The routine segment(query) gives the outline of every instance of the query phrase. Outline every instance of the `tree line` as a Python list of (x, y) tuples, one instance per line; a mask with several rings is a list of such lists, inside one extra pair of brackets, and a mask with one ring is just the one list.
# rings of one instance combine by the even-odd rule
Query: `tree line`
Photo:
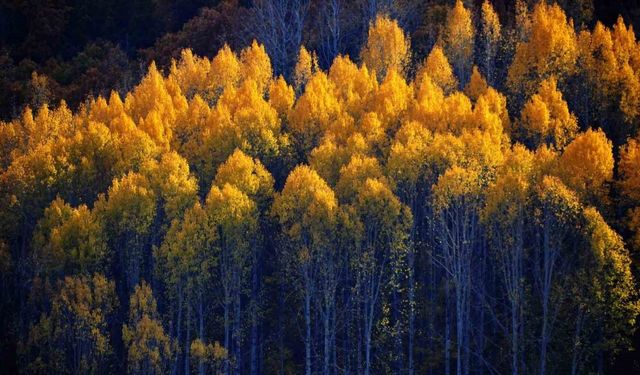
[[(474, 11), (459, 0), (445, 12), (445, 21), (428, 53), (421, 56), (398, 21), (374, 7), (364, 45), (353, 58), (333, 50), (331, 63), (323, 69), (323, 50), (307, 50), (292, 32), (272, 33), (297, 48), (291, 74), (279, 75), (291, 53), (277, 48), (283, 40), (254, 41), (237, 52), (225, 43), (211, 59), (185, 49), (163, 70), (152, 62), (142, 80), (124, 95), (90, 98), (73, 111), (64, 101), (52, 106), (47, 99), (0, 126), (0, 314), (3, 371), (24, 373), (319, 374), (571, 374), (615, 372), (615, 360), (631, 350), (640, 306), (634, 257), (640, 247), (640, 46), (621, 17), (611, 29), (601, 24), (579, 30), (558, 4), (517, 2), (514, 25), (503, 25), (491, 2), (485, 1)], [(296, 27), (296, 11), (308, 3), (259, 3), (267, 25), (276, 31)], [(327, 49), (338, 26), (327, 17)]]

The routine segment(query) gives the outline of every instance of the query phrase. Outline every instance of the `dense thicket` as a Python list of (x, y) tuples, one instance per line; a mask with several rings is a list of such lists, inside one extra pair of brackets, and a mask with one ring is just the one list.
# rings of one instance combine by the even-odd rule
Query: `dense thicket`
[[(238, 50), (224, 44), (211, 59), (185, 49), (163, 69), (152, 62), (141, 81), (125, 93), (88, 99), (73, 111), (63, 101), (55, 105), (47, 93), (46, 79), (34, 73), (34, 107), (0, 126), (0, 312), (3, 371), (24, 373), (321, 374), (554, 374), (613, 373), (634, 364), (631, 352), (640, 305), (633, 258), (640, 246), (640, 43), (621, 17), (611, 29), (600, 23), (580, 29), (558, 4), (516, 2), (512, 23), (503, 23), (490, 1), (472, 8), (457, 0), (451, 7), (432, 8), (435, 28), (421, 31), (424, 38), (413, 42), (394, 17), (413, 3), (382, 2), (370, 8), (362, 46), (350, 56), (340, 54), (352, 34), (342, 34), (342, 2), (323, 2), (322, 12), (308, 9), (319, 4), (293, 1), (254, 3), (250, 13), (262, 38)], [(194, 24), (159, 41), (154, 50), (159, 60), (171, 57), (171, 43), (182, 44)], [(321, 15), (315, 48), (303, 48), (303, 15)], [(588, 1), (583, 8), (569, 1), (569, 15), (588, 14)]]

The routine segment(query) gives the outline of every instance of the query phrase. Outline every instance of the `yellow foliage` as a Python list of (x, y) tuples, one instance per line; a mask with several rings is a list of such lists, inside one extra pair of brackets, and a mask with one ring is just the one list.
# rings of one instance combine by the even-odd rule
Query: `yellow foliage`
[(342, 108), (335, 94), (335, 87), (324, 72), (319, 71), (310, 79), (305, 88), (305, 92), (297, 101), (292, 111), (290, 118), (290, 130), (293, 136), (297, 138), (301, 144), (302, 150), (309, 151), (317, 145), (320, 139), (321, 135), (338, 116), (342, 112)]
[(275, 109), (281, 119), (286, 118), (295, 101), (295, 94), (294, 90), (285, 80), (281, 75), (276, 79), (271, 81), (269, 88), (269, 103), (272, 108)]
[(475, 65), (472, 70), (472, 73), (469, 81), (465, 87), (464, 92), (469, 98), (475, 101), (483, 94), (487, 91), (489, 87), (486, 80), (480, 73), (477, 67)]
[(469, 72), (468, 71), (473, 60), (475, 30), (473, 23), (471, 12), (464, 7), (462, 0), (457, 0), (454, 6), (448, 13), (443, 36), (444, 46), (449, 60), (454, 65), (458, 79), (462, 84), (466, 83)]
[(237, 56), (226, 43), (211, 61), (210, 68), (206, 81), (209, 82), (211, 91), (208, 98), (215, 99), (219, 97), (226, 87), (231, 86), (236, 87), (242, 78), (247, 78), (243, 74), (241, 77), (241, 71), (242, 67)]
[(236, 149), (222, 165), (218, 168), (215, 178), (215, 184), (218, 186), (232, 185), (253, 199), (260, 200), (269, 199), (273, 194), (274, 179), (258, 159), (253, 159), (238, 149)]
[(546, 1), (540, 1), (536, 5), (531, 15), (531, 25), (527, 38), (518, 42), (514, 59), (508, 71), (507, 84), (513, 92), (520, 93), (526, 97), (530, 96), (542, 81), (554, 76), (561, 81), (573, 73), (578, 53), (577, 39), (572, 21), (567, 19), (562, 9), (556, 4), (549, 5)]
[(405, 112), (409, 107), (413, 99), (413, 87), (407, 83), (401, 75), (394, 69), (389, 69), (387, 75), (377, 91), (373, 99), (372, 110), (375, 112), (385, 128), (397, 129), (402, 118)]
[(293, 78), (295, 87), (297, 92), (300, 93), (304, 90), (304, 87), (309, 80), (312, 76), (318, 69), (318, 63), (316, 54), (314, 52), (310, 54), (307, 49), (303, 46), (301, 46), (298, 55), (298, 59), (294, 68)]
[(252, 44), (241, 51), (240, 58), (241, 64), (240, 75), (243, 80), (251, 80), (255, 81), (258, 92), (262, 95), (268, 87), (269, 82), (272, 78), (273, 73), (270, 59), (265, 49), (264, 45), (260, 44), (255, 40), (253, 40)]
[(613, 172), (614, 162), (612, 144), (601, 130), (594, 131), (590, 129), (579, 135), (566, 147), (560, 159), (559, 167), (560, 171), (559, 173), (564, 182), (570, 187), (582, 195), (590, 195), (603, 197), (605, 193), (603, 185), (613, 178)]
[(387, 76), (390, 70), (395, 70), (399, 75), (404, 75), (410, 59), (410, 43), (408, 38), (395, 20), (393, 20), (386, 16), (378, 15), (375, 20), (370, 23), (368, 33), (367, 42), (363, 47), (360, 54), (361, 61), (367, 68), (376, 73), (379, 80)]
[(449, 208), (453, 201), (462, 200), (469, 200), (469, 204), (475, 200), (480, 191), (480, 179), (478, 173), (473, 170), (457, 166), (453, 166), (447, 170), (444, 174), (439, 177), (437, 183), (432, 188), (435, 210), (443, 210)]
[(181, 56), (178, 62), (172, 61), (169, 77), (175, 80), (181, 90), (187, 97), (191, 97), (197, 93), (207, 93), (211, 88), (210, 86), (212, 81), (208, 77), (210, 73), (211, 63), (207, 58), (202, 58), (194, 55), (190, 49), (181, 50)]
[(283, 227), (284, 233), (292, 240), (306, 247), (320, 244), (328, 239), (327, 234), (330, 229), (335, 223), (338, 204), (334, 192), (318, 174), (308, 166), (299, 165), (288, 176), (283, 189), (281, 193), (277, 194), (272, 209), (273, 213)]
[(521, 125), (523, 133), (523, 137), (535, 147), (544, 144), (551, 145), (559, 149), (561, 149), (572, 140), (578, 129), (577, 120), (573, 114), (569, 112), (568, 104), (564, 101), (562, 94), (557, 88), (557, 82), (554, 77), (545, 80), (541, 83), (537, 94), (534, 94), (524, 107), (521, 114)]
[(348, 164), (347, 164), (340, 169), (340, 177), (336, 185), (336, 191), (341, 201), (349, 203), (355, 199), (365, 181), (370, 178), (384, 181), (383, 171), (376, 158), (370, 157), (364, 157), (356, 155), (352, 157)]
[(340, 55), (335, 58), (329, 70), (328, 77), (335, 87), (336, 95), (343, 104), (345, 110), (352, 115), (357, 117), (361, 116), (378, 87), (378, 82), (376, 76), (368, 69), (366, 65), (359, 67), (349, 59), (349, 57)]
[(453, 70), (442, 48), (439, 45), (435, 45), (423, 63), (416, 76), (416, 81), (419, 88), (421, 85), (422, 77), (428, 75), (434, 83), (442, 89), (446, 94), (450, 93), (456, 89), (458, 85), (458, 81), (454, 75)]
[(636, 202), (640, 202), (640, 142), (636, 139), (631, 139), (620, 149), (620, 159), (618, 169), (620, 176), (620, 184), (626, 197)]

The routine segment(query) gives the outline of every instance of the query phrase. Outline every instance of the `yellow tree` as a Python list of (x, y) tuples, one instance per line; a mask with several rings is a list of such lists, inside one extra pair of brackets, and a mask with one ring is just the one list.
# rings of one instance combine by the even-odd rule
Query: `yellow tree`
[(310, 53), (304, 46), (301, 46), (298, 54), (298, 58), (294, 68), (293, 77), (296, 92), (299, 96), (303, 92), (306, 84), (312, 76), (319, 68), (317, 58), (315, 52)]
[(313, 315), (312, 306), (317, 302), (320, 307), (322, 322), (324, 340), (323, 361), (324, 367), (328, 370), (332, 353), (330, 345), (332, 335), (335, 329), (335, 321), (331, 324), (335, 304), (338, 267), (336, 263), (340, 257), (335, 250), (333, 242), (338, 210), (338, 204), (334, 192), (316, 172), (307, 166), (300, 165), (291, 172), (281, 193), (277, 194), (272, 209), (273, 214), (281, 225), (283, 238), (281, 243), (282, 259), (287, 267), (293, 271), (292, 275), (298, 284), (303, 304), (304, 325), (305, 373), (308, 375), (312, 374), (312, 339)]
[(365, 64), (367, 68), (375, 72), (379, 81), (386, 77), (389, 70), (393, 69), (403, 76), (410, 59), (410, 43), (408, 38), (395, 20), (393, 20), (386, 16), (378, 15), (375, 20), (370, 23), (367, 40), (360, 53), (361, 61)]
[(631, 207), (628, 211), (628, 227), (634, 234), (632, 242), (634, 249), (640, 249), (640, 142), (637, 138), (632, 138), (620, 149), (620, 159), (618, 167), (620, 178), (619, 183), (625, 198), (624, 204)]
[(475, 31), (470, 11), (464, 7), (462, 0), (457, 0), (453, 8), (448, 13), (443, 38), (445, 50), (449, 59), (453, 66), (460, 85), (463, 87), (467, 83), (473, 59)]
[[(479, 239), (479, 219), (481, 203), (481, 178), (476, 170), (453, 166), (440, 176), (432, 188), (433, 205), (441, 239), (440, 246), (441, 254), (437, 260), (448, 273), (447, 281), (453, 290), (455, 295), (456, 367), (458, 374), (464, 373), (468, 370), (470, 355), (469, 346), (470, 319), (469, 315), (472, 286), (471, 268), (473, 256), (473, 251)], [(449, 286), (445, 286), (448, 294)]]
[(269, 103), (273, 109), (275, 109), (281, 119), (282, 120), (286, 119), (290, 110), (293, 106), (295, 99), (295, 91), (286, 81), (281, 75), (276, 79), (272, 80), (269, 86)]
[(413, 97), (413, 87), (407, 83), (403, 77), (394, 69), (389, 69), (387, 75), (372, 99), (372, 112), (375, 112), (383, 127), (387, 131), (392, 134), (398, 129), (404, 114), (411, 104)]
[(518, 42), (513, 62), (509, 68), (507, 80), (507, 84), (511, 91), (520, 97), (529, 97), (542, 81), (554, 76), (561, 82), (574, 72), (578, 51), (577, 40), (572, 21), (568, 20), (562, 9), (556, 4), (549, 5), (546, 1), (540, 1), (536, 5), (531, 15), (531, 25), (527, 38)]
[(332, 122), (336, 120), (342, 111), (342, 107), (335, 94), (335, 87), (324, 72), (318, 71), (309, 81), (305, 87), (305, 91), (297, 101), (291, 113), (290, 120), (290, 130), (297, 144), (297, 149), (301, 156), (306, 154), (315, 147), (317, 146), (324, 131), (326, 131)]
[[(364, 374), (369, 375), (373, 367), (372, 349), (377, 339), (374, 328), (378, 326), (390, 325), (391, 335), (397, 340), (400, 336), (401, 325), (398, 320), (401, 314), (397, 292), (400, 287), (407, 243), (406, 233), (412, 222), (411, 210), (400, 201), (382, 179), (367, 178), (359, 186), (355, 199), (348, 209), (354, 220), (354, 227), (350, 234), (355, 246), (353, 255), (355, 291), (355, 296), (362, 307), (355, 319), (361, 321), (362, 327), (361, 333), (364, 347)], [(382, 309), (383, 297), (387, 293), (391, 295), (390, 303)], [(396, 356), (403, 356), (402, 347), (395, 341)], [(349, 173), (345, 169), (345, 176)]]
[(219, 271), (217, 275), (222, 287), (223, 294), (224, 324), (224, 347), (233, 354), (233, 366), (238, 373), (243, 366), (243, 359), (242, 355), (244, 338), (243, 331), (245, 312), (242, 308), (242, 300), (250, 286), (249, 277), (254, 256), (252, 253), (258, 241), (257, 233), (259, 229), (256, 203), (234, 185), (226, 184), (221, 188), (213, 186), (206, 199), (206, 209), (212, 228), (218, 235), (215, 245), (219, 250)]
[(241, 78), (245, 80), (249, 79), (255, 81), (258, 91), (261, 95), (268, 89), (268, 85), (273, 75), (271, 62), (263, 44), (259, 44), (256, 40), (253, 40), (251, 45), (242, 50), (240, 54), (241, 67), (240, 70)]
[(504, 164), (498, 168), (496, 179), (489, 186), (486, 196), (486, 203), (482, 213), (482, 222), (489, 227), (488, 236), (491, 246), (495, 251), (499, 273), (503, 285), (506, 291), (509, 309), (508, 330), (507, 335), (510, 343), (511, 369), (511, 374), (519, 374), (522, 370), (522, 365), (520, 360), (525, 343), (522, 327), (524, 320), (523, 308), (526, 296), (525, 291), (526, 231), (530, 223), (528, 222), (529, 208), (535, 182), (535, 155), (520, 144), (516, 144), (512, 149), (507, 151)]
[(181, 55), (178, 61), (173, 60), (170, 70), (169, 79), (174, 79), (180, 88), (181, 92), (189, 98), (193, 97), (197, 93), (206, 97), (211, 91), (215, 91), (211, 85), (215, 85), (216, 81), (212, 84), (208, 77), (211, 67), (211, 62), (206, 58), (202, 58), (194, 55), (190, 49), (181, 50)]
[(541, 82), (537, 93), (533, 95), (525, 105), (522, 110), (519, 131), (523, 134), (512, 134), (518, 136), (529, 145), (534, 148), (544, 144), (560, 149), (572, 140), (578, 129), (577, 120), (573, 114), (569, 112), (569, 108), (557, 86), (556, 78), (552, 77)]
[[(259, 311), (263, 306), (261, 290), (263, 281), (261, 276), (264, 272), (263, 265), (266, 261), (263, 253), (264, 247), (262, 233), (266, 233), (271, 226), (266, 216), (273, 200), (274, 190), (274, 179), (257, 158), (253, 159), (237, 149), (218, 169), (215, 179), (216, 186), (222, 186), (223, 199), (220, 203), (220, 194), (217, 194), (218, 216), (224, 219), (225, 227), (240, 240), (240, 249), (223, 259), (235, 265), (236, 275), (244, 275), (247, 271), (240, 266), (250, 266), (250, 281), (245, 288), (245, 281), (241, 279), (242, 293), (246, 289), (250, 290), (248, 306), (250, 317), (250, 343), (251, 367), (256, 369), (258, 352), (258, 331), (260, 315)], [(252, 217), (244, 217), (245, 223), (239, 223), (229, 212), (228, 204), (245, 205), (249, 204), (255, 206)], [(238, 330), (246, 324), (236, 320), (233, 326), (233, 337), (241, 341), (244, 336), (240, 336)], [(239, 294), (236, 283), (227, 283), (227, 287), (237, 287), (228, 289), (233, 295), (232, 303), (237, 302)], [(238, 351), (241, 347), (237, 342), (225, 349), (230, 350), (235, 349), (236, 362), (240, 357)], [(225, 191), (227, 184), (237, 190)], [(239, 230), (246, 230), (250, 233), (244, 233), (239, 237)], [(234, 223), (238, 228), (229, 227), (228, 223)], [(248, 250), (244, 247), (248, 242), (252, 247)], [(239, 319), (241, 314), (233, 313), (235, 317)], [(226, 251), (234, 251), (228, 247)]]
[(426, 75), (430, 77), (433, 82), (442, 89), (445, 93), (449, 94), (457, 88), (458, 82), (453, 73), (453, 70), (442, 48), (438, 45), (434, 46), (416, 75), (416, 84), (419, 88), (422, 84), (423, 77)]
[(128, 295), (140, 281), (141, 276), (150, 275), (150, 269), (152, 225), (157, 214), (156, 195), (148, 179), (143, 175), (132, 172), (119, 179), (114, 180), (106, 195), (101, 195), (95, 205), (96, 214), (102, 224), (114, 257), (117, 280), (125, 285), (118, 289), (124, 291)]
[(375, 74), (364, 64), (359, 67), (346, 56), (339, 55), (334, 59), (328, 73), (328, 77), (334, 85), (336, 91), (336, 95), (343, 104), (345, 110), (355, 118), (362, 116), (368, 105), (372, 96), (376, 91), (378, 87), (378, 82)]
[(42, 276), (57, 277), (67, 274), (102, 272), (108, 271), (105, 267), (108, 263), (109, 250), (100, 224), (95, 215), (86, 206), (82, 205), (77, 208), (73, 208), (58, 197), (44, 210), (44, 215), (39, 221), (33, 236), (32, 245), (36, 268), (33, 272)]
[(488, 83), (475, 65), (472, 69), (472, 73), (468, 83), (467, 84), (464, 89), (464, 93), (471, 99), (475, 101), (483, 94), (489, 89)]
[(159, 317), (156, 300), (150, 286), (143, 280), (135, 289), (130, 298), (128, 323), (123, 325), (122, 330), (123, 341), (127, 352), (127, 367), (129, 372), (133, 374), (159, 374), (164, 373), (171, 358), (171, 339), (165, 332)]
[(25, 360), (31, 360), (24, 366), (30, 373), (39, 374), (62, 373), (100, 373), (109, 371), (113, 354), (111, 344), (109, 324), (118, 305), (114, 283), (99, 273), (92, 276), (68, 276), (57, 283), (56, 292), (52, 299), (50, 311), (42, 314), (36, 324), (31, 327), (22, 350)]
[(487, 78), (488, 83), (494, 87), (496, 83), (496, 61), (500, 47), (502, 27), (498, 16), (489, 0), (484, 0), (481, 7), (481, 20), (479, 34), (479, 38), (482, 45), (481, 56), (481, 66), (483, 71)]
[(217, 99), (222, 93), (227, 86), (235, 87), (244, 76), (241, 73), (242, 66), (237, 56), (226, 43), (211, 61), (210, 65), (210, 69), (206, 78), (211, 85), (209, 95), (204, 97), (208, 99)]
[(593, 130), (589, 129), (575, 138), (565, 149), (559, 161), (559, 175), (566, 184), (587, 200), (597, 199), (595, 203), (607, 203), (606, 200), (608, 183), (612, 180), (614, 167), (613, 146), (602, 130)]
[[(212, 291), (211, 285), (218, 285), (214, 276), (218, 265), (219, 250), (216, 244), (218, 235), (205, 208), (201, 206), (200, 202), (196, 202), (193, 207), (187, 210), (181, 219), (174, 220), (161, 246), (154, 251), (155, 272), (163, 282), (169, 303), (169, 315), (174, 323), (171, 335), (176, 341), (176, 346), (183, 348), (175, 357), (172, 370), (178, 371), (181, 359), (184, 367), (184, 373), (190, 373), (190, 350), (194, 329), (196, 338), (205, 341), (205, 325), (209, 323), (209, 312), (213, 305), (218, 301)], [(204, 363), (200, 363), (200, 368), (204, 368)]]

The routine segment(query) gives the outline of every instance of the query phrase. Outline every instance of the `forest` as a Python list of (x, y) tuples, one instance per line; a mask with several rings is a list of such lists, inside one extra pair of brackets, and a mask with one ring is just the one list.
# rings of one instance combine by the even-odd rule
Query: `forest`
[(640, 7), (606, 9), (590, 1), (546, 1), (290, 0), (158, 2), (150, 13), (143, 0), (124, 2), (46, 0), (42, 2), (3, 0), (0, 9), (0, 161), (0, 374), (323, 374), (465, 375), (640, 374), (640, 64), (640, 46), (632, 26)]

